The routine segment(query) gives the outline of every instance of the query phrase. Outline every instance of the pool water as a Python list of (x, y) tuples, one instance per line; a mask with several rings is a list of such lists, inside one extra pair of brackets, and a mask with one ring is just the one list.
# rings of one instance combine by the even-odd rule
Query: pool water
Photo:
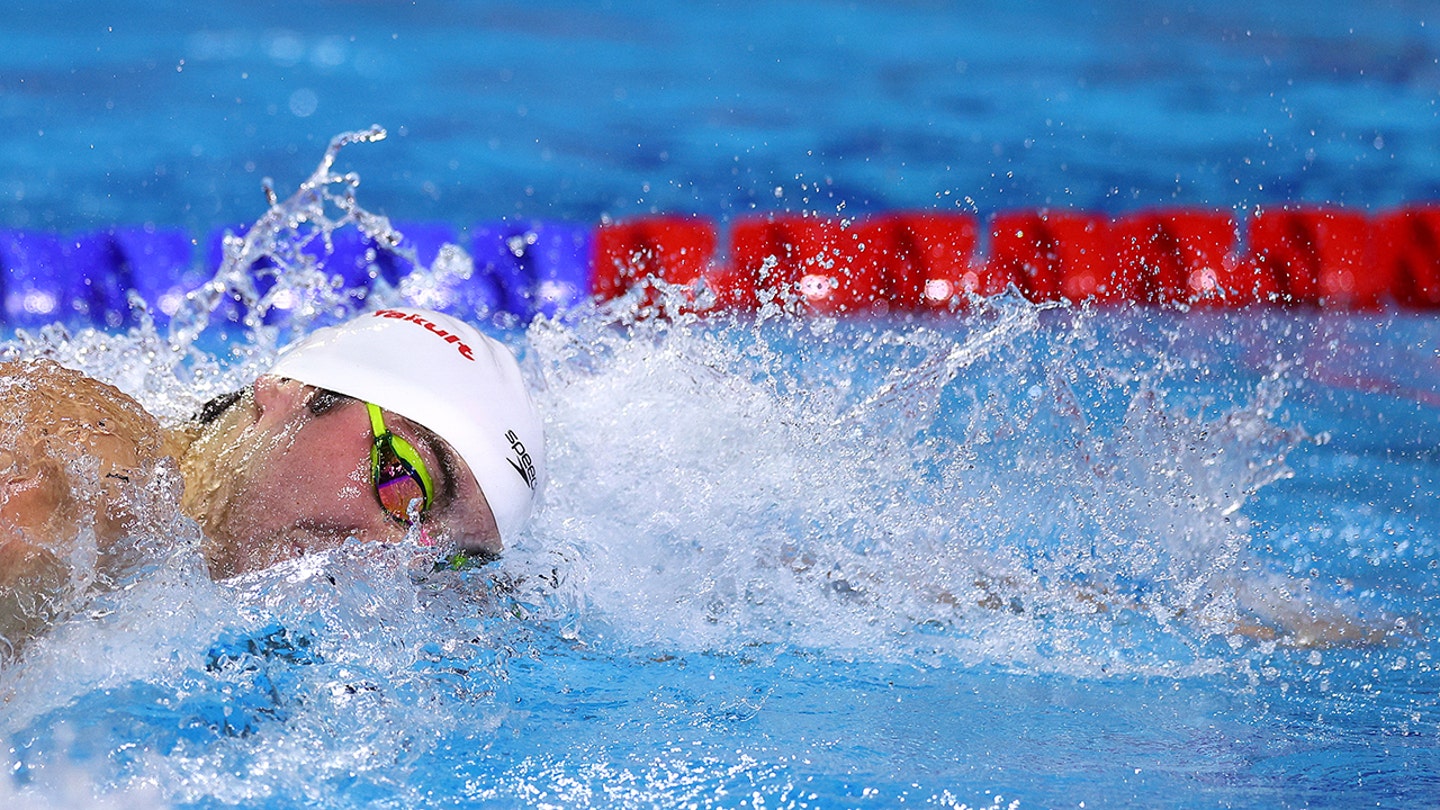
[[(524, 805), (565, 806), (1079, 806), (1327, 806), (1373, 797), (1425, 807), (1437, 789), (1436, 645), (1427, 620), (1437, 601), (1433, 351), (1440, 337), (1433, 319), (1414, 316), (1049, 310), (1003, 297), (964, 318), (856, 323), (788, 316), (633, 321), (622, 307), (536, 323), (519, 341), (541, 388), (552, 450), (548, 498), (527, 538), (491, 568), (431, 573), (426, 549), (351, 547), (227, 583), (210, 584), (197, 561), (194, 529), (171, 519), (166, 544), (116, 592), (98, 595), (2, 676), (10, 699), (1, 715), (14, 765), (7, 791), (85, 805), (92, 792), (135, 804), (299, 806)], [(92, 357), (102, 368), (129, 337)], [(1280, 643), (1242, 630), (1276, 628)]]
[[(69, 618), (0, 674), (0, 797), (7, 806), (150, 806), (1261, 807), (1433, 806), (1440, 797), (1440, 649), (1430, 619), (1439, 607), (1440, 321), (1427, 314), (1059, 308), (1004, 295), (951, 315), (842, 320), (800, 316), (782, 302), (757, 313), (648, 319), (623, 299), (502, 332), (536, 384), (551, 447), (546, 498), (524, 540), (487, 568), (436, 571), (425, 548), (351, 546), (220, 584), (204, 575), (195, 526), (162, 508), (118, 587), (78, 599)], [(65, 230), (147, 221), (205, 229), (262, 215), (261, 174), (283, 191), (308, 176), (329, 136), (376, 118), (396, 132), (387, 142), (347, 147), (341, 164), (361, 174), (360, 204), (399, 217), (466, 222), (508, 213), (586, 220), (653, 209), (727, 217), (746, 211), (1071, 205), (1117, 211), (1170, 202), (1237, 208), (1289, 198), (1376, 207), (1435, 197), (1432, 33), (1422, 6), (1384, 5), (1358, 19), (1346, 6), (1187, 9), (1112, 3), (1092, 10), (915, 4), (569, 7), (456, 3), (287, 9), (254, 23), (254, 8), (70, 7), (65, 15), (18, 9), (0, 114), (36, 125), (0, 152), (5, 224)], [(180, 318), (197, 332), (43, 330), (7, 342), (8, 356), (52, 356), (112, 381), (170, 420), (256, 375), (293, 332), (283, 323), (251, 332)], [(318, 299), (322, 321), (345, 296), (295, 272), (277, 283)], [(285, 235), (257, 230), (251, 245), (265, 251)], [(382, 285), (365, 306), (401, 300)]]
[(1079, 6), (1052, 0), (1017, 7), (1001, 2), (667, 2), (652, 0), (602, 3), (418, 0), (402, 5), (333, 2), (259, 7), (236, 0), (212, 2), (9, 3), (0, 66), (0, 113), (12, 126), (0, 172), (0, 225), (65, 231), (147, 221), (187, 226), (199, 233), (259, 216), (263, 176), (288, 189), (306, 177), (330, 136), (378, 123), (392, 131), (389, 143), (349, 159), (365, 180), (371, 206), (397, 218), (468, 223), (509, 215), (590, 221), (654, 211), (724, 217), (755, 210), (871, 211), (913, 208), (991, 211), (1051, 205), (1112, 212), (1179, 203), (1231, 208), (1305, 200), (1372, 208), (1440, 198), (1435, 122), (1440, 31), (1426, 2), (1384, 0), (1359, 11), (1343, 2), (1098, 2)]

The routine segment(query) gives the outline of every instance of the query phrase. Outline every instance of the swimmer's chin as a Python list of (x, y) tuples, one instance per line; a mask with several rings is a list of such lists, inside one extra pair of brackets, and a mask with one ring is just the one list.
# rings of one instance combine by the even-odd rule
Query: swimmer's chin
[(438, 548), (423, 545), (409, 538), (398, 541), (366, 538), (356, 534), (332, 537), (321, 537), (299, 531), (292, 534), (283, 533), (264, 541), (207, 536), (200, 548), (211, 579), (220, 582), (243, 582), (255, 576), (270, 577), (278, 570), (303, 571), (314, 565), (323, 564), (341, 551), (357, 554), (388, 554), (397, 548), (402, 550), (401, 556), (419, 558), (427, 565), (432, 564), (437, 555)]
[(202, 552), (211, 578), (218, 581), (228, 580), (273, 568), (280, 565), (332, 550), (344, 543), (345, 539), (334, 540), (303, 535), (280, 535), (257, 541), (252, 538), (238, 538), (207, 533)]
[[(403, 572), (412, 577), (419, 577), (437, 570), (434, 551), (412, 544), (351, 539), (338, 546), (316, 550), (310, 550), (263, 565), (256, 565), (223, 577), (212, 571), (212, 578), (222, 586), (270, 599), (273, 595), (270, 590), (279, 583), (285, 583), (287, 587), (301, 587), (306, 594), (317, 588), (328, 592), (361, 571), (371, 574), (384, 571)], [(298, 603), (303, 603), (308, 596), (297, 596)]]
[(276, 556), (260, 558), (247, 554), (242, 556), (235, 553), (234, 547), (223, 540), (207, 534), (201, 550), (210, 578), (217, 581), (230, 580), (258, 570), (262, 570), (284, 561), (286, 557)]

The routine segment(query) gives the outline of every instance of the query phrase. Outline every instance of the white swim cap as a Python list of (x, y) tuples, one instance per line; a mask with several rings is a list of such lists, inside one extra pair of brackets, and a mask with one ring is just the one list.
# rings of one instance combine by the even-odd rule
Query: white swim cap
[(507, 347), (460, 320), (441, 313), (414, 309), (381, 309), (339, 326), (321, 329), (285, 350), (269, 373), (370, 402), (429, 429), (452, 446), (473, 473), (494, 516), (503, 542), (509, 544), (527, 521), (544, 478), (544, 441), (541, 421), (522, 378), (517, 361)]

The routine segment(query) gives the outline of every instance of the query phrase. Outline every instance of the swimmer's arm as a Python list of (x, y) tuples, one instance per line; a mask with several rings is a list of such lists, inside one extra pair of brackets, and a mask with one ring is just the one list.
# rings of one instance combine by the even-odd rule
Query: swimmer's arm
[(52, 550), (26, 541), (10, 533), (0, 537), (0, 663), (13, 656), (27, 643), (42, 633), (59, 612), (60, 600), (69, 577), (67, 567)]
[[(132, 399), (112, 387), (51, 362), (0, 363), (0, 517), (0, 638), (0, 660), (52, 622), (71, 583), (70, 562), (78, 550), (83, 558), (102, 555), (134, 526), (125, 484), (133, 478), (139, 484), (169, 447), (158, 423)], [(71, 471), (88, 467), (98, 478), (97, 484), (76, 485)], [(93, 544), (87, 553), (79, 544)]]
[[(54, 545), (71, 541), (78, 527), (92, 527), (102, 549), (133, 529), (127, 485), (148, 479), (160, 457), (176, 455), (172, 437), (133, 399), (112, 386), (48, 361), (0, 363), (0, 413), (5, 423), (0, 428), (0, 523), (19, 529), (31, 543)], [(71, 479), (77, 463), (98, 475), (98, 485), (87, 482), (79, 486)]]
[[(12, 386), (0, 392), (0, 408), (12, 417), (2, 428), (4, 440), (0, 447), (0, 662), (14, 656), (25, 644), (43, 632), (56, 615), (71, 573), (64, 559), (77, 540), (78, 526), (74, 519), (69, 478), (62, 465), (48, 453), (47, 419), (34, 411), (37, 389), (28, 385), (21, 391)], [(0, 378), (13, 369), (13, 364), (0, 365)]]
[(1273, 640), (1299, 647), (1321, 647), (1381, 644), (1416, 635), (1418, 631), (1402, 618), (1388, 615), (1362, 615), (1352, 607), (1348, 607), (1334, 595), (1324, 593), (1308, 579), (1271, 575), (1235, 583), (1237, 601), (1243, 610), (1255, 618), (1253, 623), (1241, 622), (1235, 632), (1263, 641)]
[[(1394, 640), (1398, 636), (1412, 636), (1418, 633), (1409, 623), (1390, 616), (1361, 617), (1333, 598), (1313, 593), (1310, 581), (1276, 575), (1225, 582), (1224, 586), (1234, 591), (1241, 613), (1228, 628), (1231, 634), (1261, 642), (1271, 642), (1302, 648), (1379, 644)], [(1019, 597), (1017, 583), (1007, 577), (990, 578), (980, 577), (973, 582), (974, 591), (963, 597), (946, 590), (937, 595), (937, 601), (952, 606), (972, 604), (986, 609), (1024, 612), (1025, 604)], [(1128, 611), (1147, 614), (1152, 608), (1142, 600), (1115, 593), (1101, 584), (1071, 583), (1065, 586), (1074, 604), (1093, 612)]]

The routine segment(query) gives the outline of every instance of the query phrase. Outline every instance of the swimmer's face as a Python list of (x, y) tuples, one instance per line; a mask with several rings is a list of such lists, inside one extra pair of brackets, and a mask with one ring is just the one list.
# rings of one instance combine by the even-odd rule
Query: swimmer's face
[[(256, 570), (305, 553), (335, 547), (351, 538), (366, 541), (398, 542), (412, 529), (380, 504), (373, 477), (370, 452), (375, 438), (365, 403), (280, 378), (263, 377), (254, 386), (253, 401), (238, 402), (238, 423), (224, 432), (236, 434), (229, 444), (210, 453), (213, 462), (206, 472), (214, 477), (215, 497), (203, 508), (207, 537), (205, 551), (214, 576), (222, 578)], [(425, 535), (442, 547), (458, 547), (466, 551), (496, 553), (501, 546), (494, 518), (475, 479), (449, 446), (429, 431), (391, 412), (383, 412), (386, 428), (412, 445), (432, 479), (433, 502), (419, 521)]]

